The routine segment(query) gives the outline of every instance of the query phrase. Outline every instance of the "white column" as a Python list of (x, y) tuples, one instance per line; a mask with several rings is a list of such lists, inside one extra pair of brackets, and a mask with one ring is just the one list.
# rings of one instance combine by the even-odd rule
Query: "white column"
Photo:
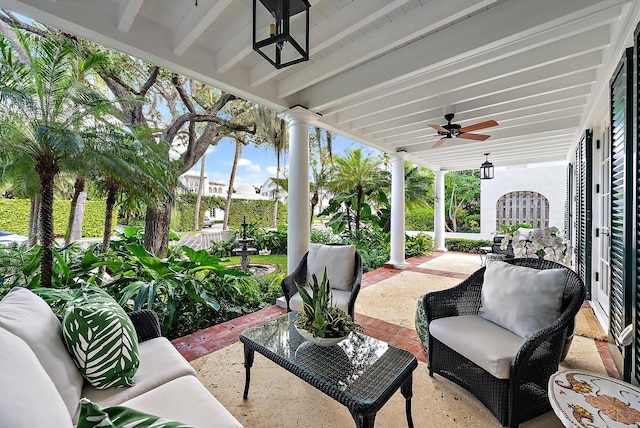
[(289, 172), (288, 195), (288, 274), (294, 271), (304, 254), (308, 251), (310, 235), (310, 205), (309, 182), (309, 123), (314, 114), (301, 107), (295, 107), (283, 113), (284, 118), (288, 121), (289, 143)]
[(390, 260), (387, 264), (392, 266), (397, 269), (403, 269), (407, 264), (405, 261), (405, 197), (404, 168), (405, 152), (400, 152), (391, 155), (392, 159), (391, 205), (391, 231)]
[(434, 248), (439, 251), (446, 251), (445, 242), (445, 175), (446, 171), (442, 170), (435, 172), (436, 177), (435, 184), (434, 222)]

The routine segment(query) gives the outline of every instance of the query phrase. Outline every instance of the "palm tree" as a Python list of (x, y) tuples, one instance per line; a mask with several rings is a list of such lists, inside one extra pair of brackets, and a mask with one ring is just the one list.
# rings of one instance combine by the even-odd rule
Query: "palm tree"
[(365, 194), (375, 189), (377, 181), (375, 177), (379, 177), (380, 165), (379, 159), (369, 156), (363, 155), (362, 148), (347, 150), (344, 156), (338, 157), (334, 160), (334, 164), (330, 186), (336, 194), (342, 191), (349, 191), (354, 193), (353, 201), (351, 204), (353, 207), (355, 201), (355, 216), (354, 221), (356, 231), (360, 229), (363, 203)]
[(240, 156), (242, 150), (243, 140), (239, 136), (235, 138), (235, 149), (234, 158), (230, 175), (229, 184), (227, 192), (223, 222), (223, 230), (227, 230), (228, 226), (228, 221), (230, 212), (233, 189), (237, 167)]
[[(280, 176), (281, 159), (288, 146), (288, 137), (286, 121), (278, 117), (273, 110), (263, 106), (256, 106), (254, 110), (254, 114), (258, 137), (263, 139), (273, 148), (277, 158), (276, 177), (276, 187)], [(278, 202), (279, 198), (278, 191), (276, 191), (272, 227), (277, 227), (277, 220)]]
[(322, 129), (315, 126), (315, 138), (310, 138), (310, 172), (311, 176), (310, 187), (311, 198), (310, 221), (310, 225), (313, 225), (313, 219), (316, 206), (322, 212), (322, 201), (328, 188), (330, 180), (330, 166), (333, 162), (332, 151), (333, 132), (325, 131), (326, 145), (322, 145)]
[[(1, 131), (4, 143), (1, 149), (7, 152), (30, 156), (34, 162), (34, 168), (40, 180), (40, 236), (43, 249), (41, 267), (41, 285), (48, 288), (51, 284), (54, 234), (53, 219), (54, 180), (64, 163), (83, 151), (86, 137), (92, 138), (89, 121), (105, 111), (110, 104), (101, 94), (92, 88), (89, 82), (91, 69), (101, 59), (97, 56), (90, 56), (83, 60), (77, 60), (73, 43), (67, 40), (51, 37), (42, 39), (25, 36), (20, 38), (28, 55), (27, 62), (19, 62), (14, 59), (6, 41), (2, 47), (0, 93)], [(8, 73), (20, 78), (6, 79)]]

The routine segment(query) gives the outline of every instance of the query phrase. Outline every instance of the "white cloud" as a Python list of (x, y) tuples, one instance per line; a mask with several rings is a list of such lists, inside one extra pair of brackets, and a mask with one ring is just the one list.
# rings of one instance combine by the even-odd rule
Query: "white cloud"
[(251, 160), (244, 158), (242, 158), (238, 160), (238, 166), (249, 166), (253, 165), (253, 162)]
[(277, 172), (277, 167), (275, 166), (270, 166), (266, 168), (267, 172), (272, 176), (275, 176)]
[(253, 173), (258, 173), (262, 172), (260, 165), (256, 164), (253, 164), (246, 167), (246, 171)]

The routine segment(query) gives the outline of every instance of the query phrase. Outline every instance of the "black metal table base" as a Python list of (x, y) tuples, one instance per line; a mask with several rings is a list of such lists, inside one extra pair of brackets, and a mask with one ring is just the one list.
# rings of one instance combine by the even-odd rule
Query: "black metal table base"
[[(405, 406), (408, 428), (414, 428), (411, 411), (412, 385), (412, 374), (410, 373), (408, 377), (401, 386), (401, 393), (405, 399)], [(245, 383), (243, 398), (247, 400), (250, 383), (250, 371), (254, 361), (255, 350), (245, 343), (244, 348)], [(374, 428), (375, 420), (377, 412), (365, 414), (360, 413), (354, 410), (349, 409), (357, 428)]]

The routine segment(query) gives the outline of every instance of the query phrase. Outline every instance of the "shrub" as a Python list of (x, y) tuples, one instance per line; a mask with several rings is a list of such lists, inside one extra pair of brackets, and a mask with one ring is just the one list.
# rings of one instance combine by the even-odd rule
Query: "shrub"
[(252, 236), (256, 239), (255, 243), (258, 250), (269, 249), (272, 254), (287, 254), (287, 249), (288, 229), (286, 225), (281, 225), (276, 229), (254, 228), (248, 236)]
[(430, 235), (424, 234), (419, 234), (415, 236), (405, 236), (405, 256), (408, 258), (417, 256), (422, 255), (428, 255), (433, 247), (433, 239)]
[(492, 241), (488, 240), (476, 240), (457, 238), (445, 238), (445, 246), (448, 250), (453, 251), (465, 252), (470, 253), (479, 253), (479, 247), (489, 247), (493, 245)]

